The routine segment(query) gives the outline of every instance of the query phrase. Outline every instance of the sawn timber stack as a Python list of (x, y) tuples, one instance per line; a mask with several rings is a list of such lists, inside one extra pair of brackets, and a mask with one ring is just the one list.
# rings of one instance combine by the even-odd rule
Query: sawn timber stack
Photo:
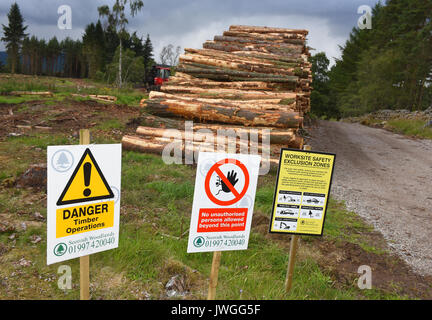
[[(242, 128), (247, 127), (260, 129), (267, 128), (277, 132), (273, 137), (287, 135), (290, 139), (285, 139), (281, 145), (285, 147), (302, 148), (303, 140), (298, 134), (298, 129), (303, 128), (303, 117), (310, 109), (310, 98), (312, 77), (311, 72), (311, 65), (308, 60), (310, 56), (306, 43), (307, 30), (303, 30), (235, 25), (211, 41), (206, 41), (201, 49), (186, 48), (184, 54), (180, 56), (175, 76), (171, 77), (161, 88), (161, 92), (150, 92), (149, 99), (143, 99), (141, 103), (146, 112), (158, 117), (179, 118), (200, 122), (200, 127), (210, 128), (221, 127), (225, 129), (233, 128), (237, 132)], [(161, 153), (161, 148), (171, 140), (160, 139), (161, 135), (150, 135), (148, 129), (138, 127), (137, 136), (124, 136), (123, 143), (125, 148), (157, 153)], [(200, 148), (200, 142), (196, 141), (194, 148)], [(269, 139), (272, 144), (280, 144), (274, 139)], [(214, 123), (207, 126), (203, 123)]]

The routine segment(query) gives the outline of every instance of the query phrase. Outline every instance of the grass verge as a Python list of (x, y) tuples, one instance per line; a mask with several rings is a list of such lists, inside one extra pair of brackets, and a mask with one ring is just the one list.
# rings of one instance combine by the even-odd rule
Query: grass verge
[(395, 119), (393, 120), (389, 120), (385, 126), (385, 128), (392, 130), (392, 131), (406, 135), (413, 136), (421, 138), (432, 139), (432, 127), (426, 127), (427, 121), (423, 120), (399, 119)]
[[(167, 299), (164, 286), (172, 276), (179, 275), (184, 279), (188, 299), (206, 299), (212, 257), (210, 253), (186, 254), (187, 232), (189, 227), (196, 169), (189, 166), (167, 165), (157, 156), (125, 151), (123, 155), (121, 227), (119, 248), (91, 256), (91, 293), (93, 299)], [(288, 258), (288, 248), (268, 238), (258, 230), (252, 229), (248, 250), (228, 252), (223, 252), (217, 294), (218, 299), (377, 299), (404, 298), (377, 290), (361, 291), (354, 285), (339, 285), (330, 272), (323, 270), (313, 256), (300, 256), (296, 265), (292, 291), (288, 295), (284, 290), (284, 282)], [(46, 217), (46, 197), (43, 191), (9, 188), (2, 188), (0, 192), (0, 209), (5, 220), (16, 226), (15, 239), (10, 241), (11, 233), (0, 234), (0, 242), (5, 251), (0, 257), (0, 276), (7, 289), (0, 292), (0, 299), (77, 299), (79, 295), (79, 268), (76, 260), (46, 266), (46, 223), (35, 221), (32, 217), (35, 211)], [(374, 251), (357, 235), (369, 229), (352, 213), (346, 211), (343, 204), (331, 200), (325, 228), (325, 239), (302, 238), (305, 243), (315, 243), (328, 240), (345, 241), (362, 244), (365, 250)], [(23, 164), (29, 164), (37, 160), (44, 160), (45, 154), (33, 148), (43, 148), (52, 143), (77, 143), (64, 137), (55, 138), (47, 134), (5, 140), (0, 152), (0, 156), (7, 159), (9, 154), (22, 150), (21, 161), (10, 161), (1, 168), (9, 176), (17, 176), (23, 169)], [(274, 184), (275, 172), (271, 171), (270, 175), (260, 178), (255, 207), (256, 215), (269, 215)], [(60, 275), (57, 271), (60, 265), (68, 265), (72, 268), (73, 280), (73, 290), (62, 291), (56, 286)], [(43, 240), (36, 245), (31, 242), (35, 235)], [(30, 266), (22, 266), (23, 259), (30, 261)], [(19, 227), (26, 223), (25, 231)]]

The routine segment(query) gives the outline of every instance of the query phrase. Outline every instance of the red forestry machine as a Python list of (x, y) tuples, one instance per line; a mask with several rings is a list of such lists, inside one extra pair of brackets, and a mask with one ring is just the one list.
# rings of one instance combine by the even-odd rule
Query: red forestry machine
[(170, 76), (171, 70), (171, 66), (165, 65), (154, 65), (152, 68), (150, 78), (147, 83), (148, 85), (149, 91), (160, 91), (160, 87), (166, 82), (168, 81)]

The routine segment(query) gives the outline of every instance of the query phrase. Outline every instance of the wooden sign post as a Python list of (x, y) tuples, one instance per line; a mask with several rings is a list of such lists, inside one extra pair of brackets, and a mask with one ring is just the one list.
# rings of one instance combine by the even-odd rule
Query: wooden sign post
[(208, 297), (207, 300), (215, 300), (217, 284), (218, 282), (218, 274), (220, 265), (221, 255), (221, 251), (215, 251), (213, 255), (212, 265), (211, 270), (209, 285)]
[(293, 277), (298, 243), (301, 235), (322, 236), (327, 208), (329, 199), (329, 195), (335, 161), (335, 154), (319, 152), (312, 152), (310, 146), (306, 145), (302, 150), (282, 148), (280, 158), (275, 190), (272, 213), (269, 232), (290, 235), (291, 239), (289, 258), (285, 283), (285, 289), (287, 293), (291, 290), (293, 283)]
[(80, 137), (78, 145), (70, 145), (48, 146), (47, 151), (47, 265), (69, 260), (80, 258), (80, 300), (90, 300), (89, 286), (90, 280), (89, 272), (90, 262), (90, 255), (100, 252), (117, 248), (119, 240), (121, 182), (121, 144), (110, 144), (90, 145), (90, 133), (88, 129), (80, 130)]
[(285, 288), (286, 292), (289, 292), (292, 286), (292, 282), (294, 270), (296, 256), (298, 244), (299, 236), (297, 235), (292, 235), (291, 238), (288, 267), (287, 271), (285, 283)]
[[(290, 246), (289, 259), (286, 277), (285, 283), (285, 287), (286, 293), (290, 291), (292, 286), (292, 282), (294, 271), (295, 262), (298, 244), (299, 236), (295, 234), (291, 236), (291, 241)], [(311, 146), (309, 145), (305, 145), (302, 150), (311, 150)]]
[(260, 155), (251, 155), (227, 153), (199, 152), (191, 219), (187, 252), (191, 253), (206, 252), (213, 252), (213, 255), (207, 300), (214, 300), (216, 296), (216, 290), (218, 282), (218, 276), (222, 251), (247, 250), (252, 221), (255, 196), (261, 159)]
[[(89, 291), (89, 285), (90, 279), (89, 272), (89, 268), (90, 260), (89, 262), (89, 257), (88, 255), (86, 256), (80, 257), (80, 299), (83, 300), (89, 300), (90, 296)], [(91, 144), (90, 143), (90, 131), (87, 129), (81, 129), (80, 132), (80, 144), (85, 145)]]

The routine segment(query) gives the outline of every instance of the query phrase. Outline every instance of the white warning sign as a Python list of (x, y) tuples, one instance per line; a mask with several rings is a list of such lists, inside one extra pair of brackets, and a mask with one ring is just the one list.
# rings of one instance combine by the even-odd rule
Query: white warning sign
[(121, 157), (121, 144), (112, 145), (86, 145), (64, 146), (49, 146), (47, 160), (48, 164), (47, 195), (47, 263), (50, 264), (75, 258), (111, 249), (118, 247), (120, 203)]
[(260, 156), (255, 155), (212, 153), (200, 152), (198, 162), (193, 205), (189, 235), (188, 252), (199, 252), (233, 250), (240, 250), (247, 249), (251, 223), (260, 162)]

